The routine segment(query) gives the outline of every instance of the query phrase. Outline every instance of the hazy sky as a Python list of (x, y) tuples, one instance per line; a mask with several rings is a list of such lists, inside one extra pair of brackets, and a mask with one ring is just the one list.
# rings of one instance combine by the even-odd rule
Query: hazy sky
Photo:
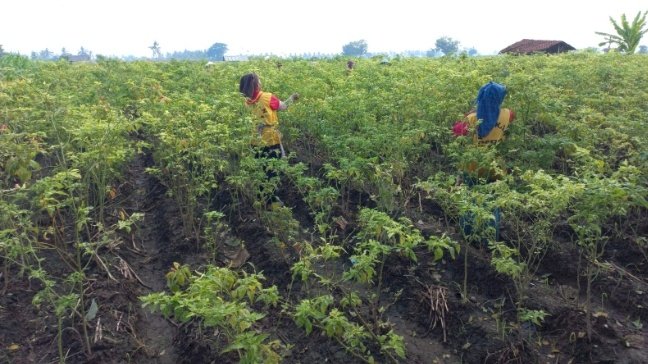
[[(228, 44), (227, 55), (271, 53), (281, 55), (308, 53), (341, 53), (343, 45), (356, 40), (366, 40), (370, 52), (434, 49), (436, 39), (446, 35), (459, 41), (462, 48), (474, 47), (482, 54), (494, 53), (521, 39), (563, 40), (578, 49), (595, 46), (603, 39), (595, 31), (615, 33), (608, 17), (619, 19), (624, 12), (631, 22), (638, 11), (648, 10), (648, 0), (548, 0), (540, 1), (416, 0), (380, 1), (326, 0), (322, 1), (294, 0), (203, 0), (5, 0), (0, 7), (0, 43), (6, 51), (29, 55), (31, 51), (50, 50), (58, 54), (64, 46), (69, 53), (77, 53), (82, 46), (96, 54), (111, 56), (131, 55), (151, 56), (150, 46), (157, 40), (163, 53), (186, 50), (204, 50), (217, 42)], [(648, 44), (647, 36), (640, 44)]]

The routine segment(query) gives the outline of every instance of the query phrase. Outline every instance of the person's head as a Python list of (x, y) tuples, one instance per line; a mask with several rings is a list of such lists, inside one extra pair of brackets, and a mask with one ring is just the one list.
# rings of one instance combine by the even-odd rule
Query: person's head
[(480, 88), (476, 101), (478, 109), (481, 103), (481, 105), (495, 106), (499, 109), (507, 93), (506, 87), (504, 85), (497, 83), (491, 81), (486, 84)]
[(481, 123), (477, 128), (479, 137), (485, 137), (492, 129), (496, 125), (500, 112), (500, 107), (506, 95), (507, 91), (505, 86), (491, 81), (480, 88), (476, 101), (477, 107), (477, 118), (483, 121)]
[(260, 89), (260, 81), (258, 76), (254, 73), (249, 73), (241, 77), (240, 81), (239, 90), (242, 94), (248, 98), (252, 98), (257, 90)]

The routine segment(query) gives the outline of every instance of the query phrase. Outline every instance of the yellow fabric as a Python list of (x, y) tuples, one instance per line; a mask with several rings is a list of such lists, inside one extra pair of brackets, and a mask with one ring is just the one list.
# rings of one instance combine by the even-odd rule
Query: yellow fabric
[[(500, 141), (504, 139), (504, 132), (508, 127), (510, 123), (510, 118), (511, 114), (510, 110), (506, 108), (502, 108), (499, 115), (498, 120), (496, 125), (486, 137), (482, 138), (478, 138), (477, 133), (473, 136), (473, 140), (475, 143), (484, 142), (495, 142)], [(470, 130), (475, 130), (478, 122), (476, 112), (469, 114), (466, 118), (470, 126)]]
[[(491, 166), (481, 166), (475, 161), (471, 161), (463, 165), (462, 169), (472, 178), (486, 179), (488, 181), (492, 181), (500, 179), (506, 174), (506, 169), (501, 160), (498, 160), (499, 168), (494, 168)], [(511, 111), (503, 107), (500, 112), (496, 126), (491, 131), (485, 138), (478, 138), (476, 131), (473, 136), (473, 140), (475, 144), (482, 144), (502, 141), (505, 137), (504, 132), (508, 127), (511, 121)], [(476, 113), (471, 113), (466, 118), (470, 126), (470, 130), (475, 130), (478, 122)]]
[(259, 122), (254, 126), (252, 145), (270, 146), (281, 144), (281, 134), (278, 129), (279, 121), (277, 110), (273, 110), (270, 105), (272, 93), (261, 91), (255, 103), (247, 105), (251, 108), (253, 114)]

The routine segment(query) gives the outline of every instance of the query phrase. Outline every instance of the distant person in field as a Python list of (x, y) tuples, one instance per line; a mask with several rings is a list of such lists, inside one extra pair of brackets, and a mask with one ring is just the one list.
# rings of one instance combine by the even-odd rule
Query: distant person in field
[[(282, 141), (282, 135), (278, 129), (279, 125), (278, 111), (286, 110), (291, 104), (299, 98), (299, 94), (295, 93), (282, 102), (278, 97), (271, 93), (262, 91), (261, 82), (258, 76), (254, 73), (250, 73), (241, 77), (239, 88), (240, 93), (245, 97), (245, 104), (251, 111), (254, 117), (258, 120), (258, 124), (254, 127), (252, 144), (256, 151), (256, 158), (271, 159), (278, 159), (286, 156)], [(276, 176), (275, 172), (265, 166), (266, 177), (270, 179)], [(281, 203), (276, 196), (272, 196), (270, 201), (265, 201), (268, 203)]]
[(352, 60), (348, 60), (346, 64), (346, 67), (345, 72), (348, 77), (351, 73), (352, 73), (354, 68), (355, 68), (356, 64), (356, 62)]
[[(476, 101), (476, 110), (472, 110), (465, 115), (464, 119), (456, 122), (453, 126), (453, 134), (456, 136), (468, 136), (471, 132), (474, 145), (485, 145), (497, 143), (505, 139), (505, 131), (515, 118), (515, 112), (509, 109), (501, 107), (507, 92), (506, 86), (491, 81), (480, 88)], [(495, 171), (488, 168), (478, 168), (477, 162), (472, 161), (465, 164), (463, 170), (471, 177), (480, 179), (485, 178), (488, 182), (500, 177), (500, 171)]]

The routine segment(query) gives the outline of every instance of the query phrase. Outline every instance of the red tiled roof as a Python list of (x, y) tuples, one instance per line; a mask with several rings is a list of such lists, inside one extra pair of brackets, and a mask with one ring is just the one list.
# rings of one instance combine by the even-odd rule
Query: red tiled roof
[(549, 53), (560, 53), (576, 49), (563, 41), (553, 40), (541, 40), (523, 39), (501, 50), (499, 53), (515, 53), (526, 54), (538, 52)]

